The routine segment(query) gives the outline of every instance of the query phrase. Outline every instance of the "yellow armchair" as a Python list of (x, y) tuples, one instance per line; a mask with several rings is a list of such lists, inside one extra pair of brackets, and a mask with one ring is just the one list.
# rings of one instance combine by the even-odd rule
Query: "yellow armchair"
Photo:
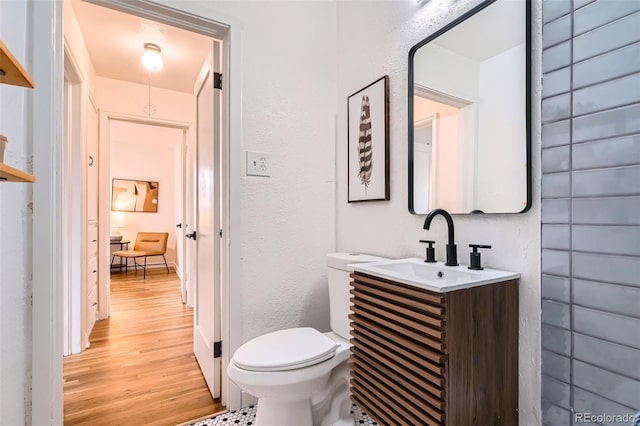
[[(137, 235), (133, 250), (123, 250), (112, 253), (112, 264), (115, 257), (120, 257), (125, 259), (126, 264), (125, 271), (128, 271), (128, 259), (133, 259), (136, 272), (138, 266), (142, 267), (144, 271), (144, 280), (146, 277), (147, 257), (162, 256), (167, 272), (170, 272), (165, 258), (169, 233), (145, 232), (139, 232)], [(136, 262), (136, 258), (144, 257), (144, 264)]]

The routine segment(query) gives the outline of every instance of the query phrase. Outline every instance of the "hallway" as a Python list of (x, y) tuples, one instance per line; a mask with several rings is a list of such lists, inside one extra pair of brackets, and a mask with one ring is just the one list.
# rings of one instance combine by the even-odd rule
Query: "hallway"
[(111, 319), (97, 322), (90, 337), (91, 347), (82, 353), (64, 358), (64, 425), (175, 425), (220, 411), (222, 407), (218, 400), (212, 399), (193, 354), (193, 310), (182, 304), (180, 296), (180, 281), (175, 273), (167, 274), (165, 269), (149, 269), (146, 281), (142, 277), (142, 271), (111, 275)]

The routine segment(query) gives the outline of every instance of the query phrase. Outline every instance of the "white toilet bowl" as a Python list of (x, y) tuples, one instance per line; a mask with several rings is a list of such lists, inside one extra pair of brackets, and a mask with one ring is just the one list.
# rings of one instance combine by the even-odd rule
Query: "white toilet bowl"
[(332, 253), (327, 256), (327, 269), (330, 306), (330, 319), (332, 332), (322, 333), (312, 328), (297, 328), (282, 330), (260, 336), (246, 343), (236, 350), (227, 370), (229, 377), (242, 389), (258, 398), (256, 426), (353, 426), (353, 418), (350, 413), (349, 376), (349, 365), (350, 345), (349, 340), (350, 284), (350, 264), (388, 260), (379, 257), (349, 253)]
[[(229, 377), (245, 391), (259, 398), (256, 420), (256, 426), (308, 426), (324, 424), (339, 425), (353, 425), (353, 420), (349, 412), (348, 375), (348, 364), (350, 343), (334, 333), (321, 333), (310, 327), (283, 330), (265, 335), (251, 341), (239, 348), (227, 369)], [(283, 353), (291, 348), (281, 348), (289, 342), (301, 341), (296, 335), (306, 334), (311, 341), (316, 337), (321, 338), (320, 349), (315, 353), (311, 343), (307, 342), (299, 349), (307, 349), (306, 354)], [(286, 366), (280, 361), (275, 360), (280, 356), (286, 358)], [(336, 343), (327, 351), (328, 341)], [(276, 361), (274, 366), (266, 366), (270, 361)], [(336, 368), (343, 364), (345, 368)], [(342, 388), (343, 392), (338, 392)]]

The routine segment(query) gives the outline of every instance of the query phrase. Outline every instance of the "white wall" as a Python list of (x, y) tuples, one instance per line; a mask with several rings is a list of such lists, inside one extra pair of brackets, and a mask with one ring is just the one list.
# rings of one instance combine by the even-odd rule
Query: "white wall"
[[(241, 182), (241, 268), (243, 341), (264, 333), (288, 327), (306, 325), (329, 331), (328, 292), (326, 282), (326, 254), (335, 249), (334, 215), (334, 131), (336, 76), (335, 59), (336, 7), (334, 2), (226, 2), (226, 12), (235, 16), (242, 22), (242, 68), (240, 72), (243, 80), (242, 107), (243, 122), (242, 145), (243, 159), (245, 149), (271, 152), (272, 176), (268, 178), (242, 176)], [(231, 167), (246, 167), (236, 164)]]
[[(525, 146), (521, 143), (514, 143), (526, 140), (526, 132), (523, 118), (526, 112), (525, 87), (525, 77), (523, 73), (514, 73), (508, 71), (521, 68), (525, 57), (524, 45), (519, 45), (480, 63), (479, 72), (478, 143), (477, 198), (479, 202), (475, 208), (486, 211), (496, 210), (489, 206), (500, 206), (501, 211), (521, 211), (526, 204), (526, 176), (522, 171), (526, 164)], [(517, 157), (521, 161), (508, 161)], [(511, 105), (505, 109), (503, 105)]]
[[(176, 241), (176, 223), (180, 222), (176, 214), (176, 205), (180, 205), (182, 199), (176, 198), (176, 181), (175, 158), (176, 146), (180, 146), (182, 139), (182, 130), (117, 121), (112, 121), (110, 125), (110, 162), (111, 178), (151, 181), (157, 181), (159, 185), (157, 213), (141, 212), (123, 212), (125, 220), (125, 227), (120, 230), (124, 240), (130, 241), (129, 249), (132, 249), (138, 232), (169, 232), (166, 258), (169, 263), (176, 261), (177, 246)], [(161, 258), (155, 257), (148, 260), (153, 263), (163, 262)]]
[[(31, 273), (32, 197), (32, 185), (20, 183), (0, 183), (0, 424), (21, 425), (31, 421), (25, 401), (30, 401), (31, 351), (31, 318), (30, 299), (32, 291)], [(27, 171), (32, 168), (32, 153), (27, 120), (30, 115), (28, 104), (31, 89), (0, 84), (0, 133), (8, 137), (9, 141), (6, 149), (4, 163)], [(0, 38), (29, 72), (33, 70), (29, 57), (31, 51), (30, 38), (23, 29), (29, 26), (28, 2), (14, 2), (0, 1)]]
[(414, 57), (414, 83), (444, 93), (473, 102), (478, 98), (478, 76), (479, 66), (478, 62), (437, 45), (428, 44), (417, 51)]
[(97, 95), (101, 109), (107, 112), (160, 120), (174, 121), (193, 124), (195, 120), (195, 98), (193, 94), (151, 87), (151, 101), (157, 108), (156, 114), (150, 117), (143, 112), (143, 105), (148, 102), (149, 94), (149, 89), (147, 85), (127, 82), (98, 76), (96, 79)]
[[(322, 330), (329, 330), (328, 293), (326, 283), (326, 254), (335, 249), (334, 219), (334, 158), (335, 84), (336, 2), (314, 1), (261, 1), (195, 2), (161, 1), (179, 9), (211, 16), (235, 26), (241, 39), (235, 39), (241, 55), (231, 77), (241, 79), (241, 103), (242, 127), (239, 134), (231, 134), (231, 145), (240, 144), (241, 157), (230, 166), (242, 170), (237, 192), (230, 197), (239, 197), (240, 230), (231, 236), (231, 244), (240, 246), (239, 274), (231, 277), (231, 287), (240, 288), (242, 303), (230, 309), (241, 309), (242, 342), (272, 330), (303, 325), (314, 326)], [(245, 176), (245, 153), (247, 149), (271, 153), (272, 176), (267, 178)]]
[(96, 79), (96, 74), (88, 51), (76, 16), (72, 6), (70, 0), (63, 0), (64, 39), (72, 53), (78, 67), (82, 73), (86, 83), (89, 87), (90, 91), (95, 95)]
[[(433, 0), (417, 4), (413, 1), (338, 2), (338, 125), (337, 164), (338, 188), (336, 201), (338, 250), (362, 252), (397, 258), (424, 255), (424, 248), (417, 241), (426, 237), (437, 240), (437, 257), (442, 260), (445, 256), (446, 226), (443, 220), (437, 219), (432, 226), (432, 231), (422, 230), (424, 216), (410, 216), (407, 207), (407, 81), (408, 53), (411, 47), (431, 33), (472, 7), (478, 1)], [(486, 265), (521, 272), (520, 285), (520, 424), (527, 426), (540, 423), (540, 328), (539, 204), (536, 202), (529, 213), (521, 215), (488, 215), (480, 217), (458, 216), (454, 217), (460, 261), (468, 263), (468, 243), (490, 244), (494, 247), (482, 256)], [(386, 202), (347, 204), (346, 167), (346, 119), (345, 100), (348, 95), (385, 74), (390, 75), (390, 168), (391, 200)], [(539, 110), (534, 107), (533, 133), (534, 173), (534, 200), (539, 196)], [(534, 58), (539, 58), (540, 29), (534, 24)], [(539, 104), (540, 84), (534, 86), (533, 106)], [(533, 81), (540, 81), (539, 63), (534, 62)], [(539, 9), (537, 1), (533, 9)]]
[(433, 166), (435, 172), (436, 180), (435, 184), (431, 186), (433, 192), (432, 194), (433, 206), (438, 206), (452, 211), (461, 210), (460, 201), (463, 194), (457, 190), (459, 186), (459, 179), (458, 170), (463, 170), (465, 165), (460, 160), (461, 155), (460, 150), (461, 143), (459, 134), (460, 126), (459, 114), (456, 109), (455, 113), (441, 114), (437, 123), (437, 141), (434, 147)]

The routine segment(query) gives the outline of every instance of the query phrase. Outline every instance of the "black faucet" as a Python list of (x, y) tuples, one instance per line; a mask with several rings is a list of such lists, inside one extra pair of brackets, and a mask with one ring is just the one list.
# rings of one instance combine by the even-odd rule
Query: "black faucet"
[(444, 217), (447, 222), (448, 230), (448, 244), (446, 245), (447, 259), (445, 265), (450, 266), (458, 266), (457, 257), (457, 248), (454, 239), (454, 226), (452, 218), (450, 214), (446, 210), (442, 209), (435, 209), (430, 212), (427, 216), (424, 223), (423, 229), (429, 230), (431, 222), (435, 216), (440, 215)]

